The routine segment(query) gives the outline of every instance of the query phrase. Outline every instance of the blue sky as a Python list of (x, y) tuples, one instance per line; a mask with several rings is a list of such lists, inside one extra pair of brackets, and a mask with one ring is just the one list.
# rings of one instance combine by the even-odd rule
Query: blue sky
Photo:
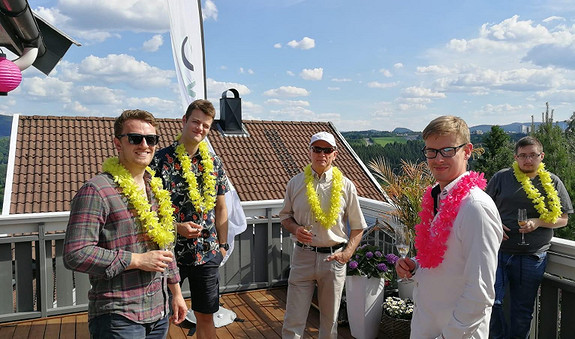
[[(225, 89), (236, 88), (240, 92), (244, 119), (267, 120), (330, 121), (341, 131), (376, 129), (388, 131), (400, 126), (420, 131), (436, 116), (447, 114), (462, 116), (470, 125), (530, 122), (532, 114), (539, 122), (547, 101), (555, 111), (555, 120), (567, 120), (575, 110), (575, 2), (566, 0), (535, 1), (529, 0), (494, 1), (490, 0), (415, 1), (379, 0), (202, 0), (208, 97), (219, 111), (219, 98)], [(171, 51), (166, 0), (128, 0), (116, 1), (72, 0), (28, 0), (32, 10), (83, 45), (72, 47), (48, 77), (32, 67), (24, 71), (22, 84), (7, 96), (0, 98), (0, 114), (91, 116), (117, 116), (125, 109), (146, 109), (158, 117), (181, 117), (182, 111)]]

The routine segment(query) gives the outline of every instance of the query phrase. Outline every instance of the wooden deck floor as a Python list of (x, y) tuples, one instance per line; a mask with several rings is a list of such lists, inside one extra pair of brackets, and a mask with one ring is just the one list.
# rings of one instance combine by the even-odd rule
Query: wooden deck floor
[[(286, 288), (279, 288), (224, 294), (220, 297), (224, 307), (235, 312), (238, 318), (242, 320), (217, 329), (217, 338), (281, 338), (281, 330), (285, 308)], [(76, 313), (71, 315), (38, 319), (38, 320), (7, 323), (0, 324), (0, 339), (15, 339), (36, 338), (56, 339), (75, 338), (80, 339), (89, 338), (88, 326), (86, 313)], [(313, 338), (318, 338), (319, 312), (311, 306), (306, 329), (306, 337)], [(187, 336), (190, 332), (190, 325), (186, 320), (183, 324), (170, 326), (168, 337), (173, 339), (186, 338), (195, 338), (195, 335)], [(349, 327), (340, 325), (338, 331), (340, 339), (353, 338), (350, 334)]]

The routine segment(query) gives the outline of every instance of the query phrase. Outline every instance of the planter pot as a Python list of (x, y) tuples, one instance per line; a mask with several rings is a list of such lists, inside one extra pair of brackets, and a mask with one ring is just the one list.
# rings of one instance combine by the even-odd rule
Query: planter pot
[(410, 339), (410, 328), (411, 320), (408, 320), (393, 318), (384, 313), (381, 319), (381, 322), (379, 332), (381, 338), (406, 339)]
[(409, 298), (409, 299), (413, 300), (413, 290), (416, 285), (416, 283), (413, 279), (412, 281), (398, 282), (397, 283), (398, 287), (399, 295), (400, 298), (405, 299)]
[(373, 339), (378, 337), (378, 332), (382, 314), (384, 297), (384, 290), (385, 280), (377, 278), (368, 278), (361, 276), (348, 276), (346, 279), (346, 292), (347, 312), (351, 335), (358, 339)]

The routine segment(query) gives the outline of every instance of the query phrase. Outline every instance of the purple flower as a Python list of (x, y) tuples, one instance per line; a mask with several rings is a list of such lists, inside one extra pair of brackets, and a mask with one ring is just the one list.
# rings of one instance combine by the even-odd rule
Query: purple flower
[(351, 270), (353, 270), (357, 268), (358, 266), (358, 262), (354, 261), (350, 261), (348, 265)]
[(377, 258), (381, 258), (383, 255), (380, 251), (377, 251), (376, 250), (375, 255)]
[(398, 256), (392, 253), (388, 254), (387, 253), (386, 258), (387, 262), (391, 264), (391, 265), (395, 265), (395, 264), (399, 258)]
[(378, 270), (383, 272), (387, 272), (388, 270), (387, 266), (383, 263), (379, 263), (377, 266), (377, 268)]
[(367, 252), (366, 252), (365, 256), (369, 259), (373, 258), (374, 255), (373, 252), (369, 251)]

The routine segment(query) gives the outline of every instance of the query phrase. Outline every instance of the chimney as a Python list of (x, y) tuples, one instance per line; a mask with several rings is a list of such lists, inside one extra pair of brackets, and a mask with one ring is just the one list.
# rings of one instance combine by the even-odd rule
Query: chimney
[[(220, 119), (219, 123), (221, 128), (225, 134), (243, 134), (242, 122), (241, 103), (241, 98), (239, 97), (239, 93), (236, 89), (232, 88), (223, 92), (220, 101)], [(228, 98), (227, 95), (228, 92), (232, 92), (235, 96), (232, 98)]]

